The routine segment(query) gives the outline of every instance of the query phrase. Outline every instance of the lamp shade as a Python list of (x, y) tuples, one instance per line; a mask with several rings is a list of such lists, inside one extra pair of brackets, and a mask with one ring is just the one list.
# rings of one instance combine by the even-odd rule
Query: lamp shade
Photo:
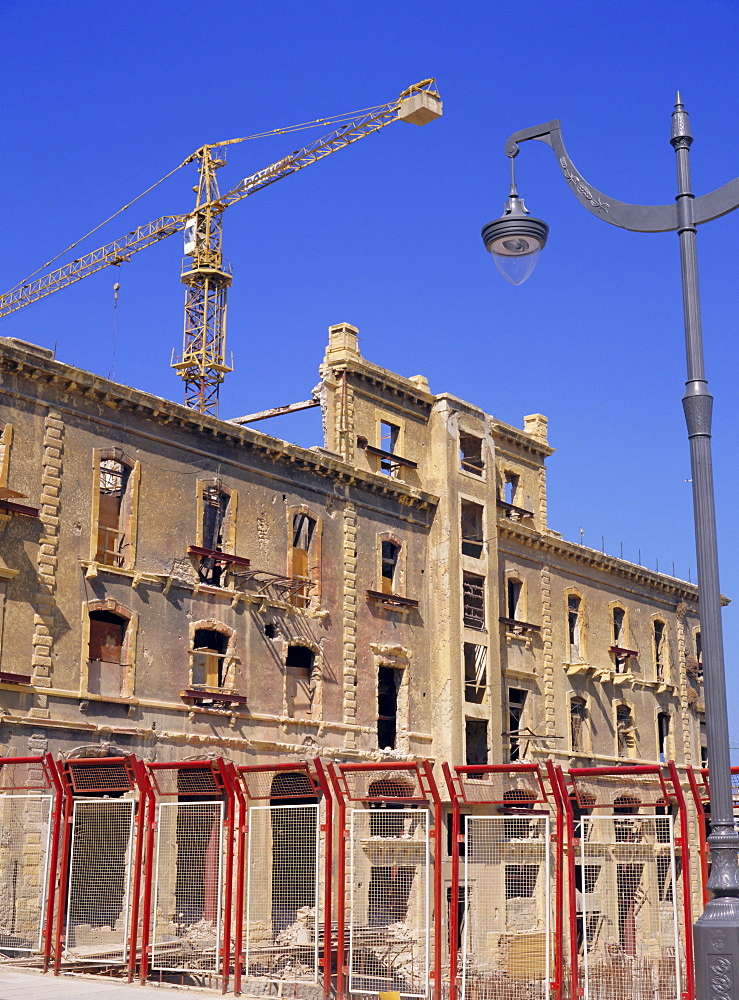
[(486, 224), (482, 230), (482, 237), (487, 250), (491, 253), (498, 269), (505, 278), (514, 285), (519, 285), (529, 277), (537, 262), (539, 253), (546, 243), (549, 227), (542, 220), (531, 217), (524, 205), (523, 200), (516, 195), (512, 195), (507, 202), (503, 216)]

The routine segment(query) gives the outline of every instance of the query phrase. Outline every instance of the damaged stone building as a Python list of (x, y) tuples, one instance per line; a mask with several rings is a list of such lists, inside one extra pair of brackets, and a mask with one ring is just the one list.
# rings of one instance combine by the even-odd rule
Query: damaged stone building
[(215, 751), (243, 763), (311, 756), (360, 761), (424, 758), (463, 765), (554, 758), (566, 766), (666, 760), (700, 766), (703, 752), (700, 633), (695, 586), (565, 540), (547, 525), (546, 459), (551, 454), (545, 417), (535, 413), (516, 428), (447, 393), (433, 394), (424, 377), (402, 378), (362, 357), (354, 326), (331, 326), (319, 389), (325, 436), (324, 446), (305, 449), (57, 362), (50, 351), (11, 339), (0, 339), (0, 746), (3, 756), (108, 744), (148, 759), (175, 760)]

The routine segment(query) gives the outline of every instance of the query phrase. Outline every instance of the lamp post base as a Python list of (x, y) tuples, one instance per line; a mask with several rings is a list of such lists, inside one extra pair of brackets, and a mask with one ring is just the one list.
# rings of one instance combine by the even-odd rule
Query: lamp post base
[(708, 901), (704, 912), (695, 924), (693, 929), (696, 963), (696, 1000), (739, 1000), (739, 899), (732, 896), (721, 896)]

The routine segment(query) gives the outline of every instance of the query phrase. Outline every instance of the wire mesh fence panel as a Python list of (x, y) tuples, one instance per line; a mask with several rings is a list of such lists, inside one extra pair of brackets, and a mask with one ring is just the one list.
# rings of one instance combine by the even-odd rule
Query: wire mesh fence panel
[(74, 801), (67, 906), (66, 941), (65, 958), (83, 962), (105, 962), (113, 964), (126, 962), (128, 952), (129, 906), (132, 869), (133, 824), (135, 803), (132, 799), (88, 799)]
[(553, 950), (550, 839), (550, 818), (545, 815), (512, 815), (466, 816), (463, 915), (460, 929), (462, 952), (462, 997), (472, 1000), (544, 1000), (549, 994)]
[(430, 876), (431, 868), (429, 846), (430, 811), (423, 808), (387, 808), (383, 807), (351, 810), (348, 892), (349, 932), (349, 992), (360, 994), (391, 990), (406, 996), (425, 997), (429, 994)]
[(161, 802), (157, 808), (157, 832), (154, 861), (154, 889), (151, 968), (172, 971), (202, 971), (220, 972), (219, 945), (221, 937), (224, 803), (220, 801), (197, 801), (193, 802)]
[(44, 905), (46, 900), (52, 800), (51, 795), (0, 794), (0, 953), (38, 952), (42, 945)]
[(245, 921), (245, 967), (248, 975), (289, 982), (318, 982), (319, 967), (320, 847), (319, 804), (286, 805), (254, 806), (249, 809), (249, 819)]
[(681, 993), (681, 953), (678, 914), (679, 876), (674, 841), (674, 821), (671, 815), (634, 814), (583, 817), (577, 870), (578, 936), (582, 957), (581, 965), (585, 1000), (621, 1000), (626, 995), (632, 1000), (679, 1000)]

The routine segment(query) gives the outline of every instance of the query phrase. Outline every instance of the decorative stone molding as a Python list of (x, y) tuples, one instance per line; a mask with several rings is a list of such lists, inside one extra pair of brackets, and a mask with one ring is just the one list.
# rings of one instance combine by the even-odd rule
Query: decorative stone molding
[(556, 729), (556, 713), (554, 675), (551, 584), (551, 576), (549, 567), (545, 564), (541, 569), (542, 614), (543, 665), (543, 687), (546, 735), (554, 737)]
[[(343, 629), (343, 723), (350, 725), (356, 723), (357, 645), (357, 517), (354, 505), (347, 501), (343, 513), (343, 605), (342, 609)], [(356, 744), (356, 733), (350, 729), (345, 736), (345, 747), (352, 749)]]
[[(51, 678), (55, 597), (58, 558), (60, 493), (63, 462), (63, 443), (64, 425), (60, 411), (50, 409), (44, 421), (40, 515), (41, 533), (37, 556), (37, 591), (35, 600), (34, 629), (32, 641), (32, 679), (35, 687), (52, 687)], [(39, 695), (35, 699), (38, 703), (30, 710), (33, 716), (49, 718), (46, 695)]]

